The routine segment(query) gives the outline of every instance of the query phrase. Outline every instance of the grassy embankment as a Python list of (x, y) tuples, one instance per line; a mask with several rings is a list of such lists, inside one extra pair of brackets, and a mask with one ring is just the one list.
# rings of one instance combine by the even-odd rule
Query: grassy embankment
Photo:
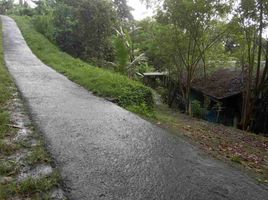
[(41, 60), (49, 66), (68, 77), (71, 80), (83, 86), (99, 96), (105, 97), (111, 99), (116, 102), (121, 106), (129, 110), (145, 116), (153, 116), (153, 97), (151, 89), (138, 82), (130, 80), (128, 77), (99, 68), (93, 66), (79, 59), (71, 57), (70, 55), (61, 51), (46, 38), (43, 35), (36, 31), (31, 23), (29, 18), (25, 17), (13, 17), (16, 21), (21, 30), (24, 37), (30, 47), (37, 56)]
[(9, 127), (7, 125), (9, 121), (9, 115), (7, 111), (6, 107), (8, 104), (8, 102), (12, 96), (12, 93), (14, 89), (14, 85), (10, 76), (8, 72), (5, 67), (4, 60), (3, 50), (2, 43), (2, 26), (0, 25), (0, 71), (0, 139), (3, 139), (4, 136), (11, 131)]
[(160, 106), (155, 109), (154, 118), (151, 114), (151, 105), (152, 98), (150, 90), (139, 83), (134, 82), (123, 76), (91, 66), (62, 52), (52, 44), (41, 34), (35, 31), (28, 18), (14, 17), (21, 30), (27, 42), (35, 54), (45, 63), (54, 68), (79, 84), (101, 96), (116, 98), (121, 106), (122, 106), (143, 115), (148, 119), (178, 135), (183, 135), (191, 142), (197, 145), (202, 149), (217, 158), (234, 164), (247, 169), (249, 172), (253, 172), (253, 176), (256, 176), (259, 181), (268, 183), (268, 139), (261, 136), (245, 132), (232, 128), (197, 120), (173, 110), (169, 109), (165, 106)]
[[(28, 137), (23, 140), (13, 140), (21, 129), (15, 125), (13, 120), (11, 119), (12, 109), (14, 105), (14, 98), (18, 98), (16, 94), (16, 88), (10, 75), (5, 65), (4, 60), (3, 49), (2, 28), (1, 21), (0, 23), (0, 199), (41, 199), (44, 197), (48, 197), (50, 190), (58, 186), (60, 179), (59, 174), (55, 171), (47, 176), (38, 178), (26, 177), (23, 181), (18, 181), (18, 177), (23, 169), (25, 167), (34, 168), (38, 165), (50, 165), (51, 160), (47, 152), (46, 152), (39, 136), (33, 132)], [(36, 145), (32, 146), (27, 143), (32, 140), (36, 140)], [(25, 157), (20, 157), (23, 153), (27, 153)], [(15, 112), (21, 116), (22, 113), (17, 113), (18, 111)]]

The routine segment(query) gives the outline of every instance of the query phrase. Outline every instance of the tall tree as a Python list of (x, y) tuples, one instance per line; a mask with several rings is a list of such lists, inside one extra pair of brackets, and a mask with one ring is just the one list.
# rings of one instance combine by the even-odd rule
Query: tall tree
[(235, 32), (237, 38), (238, 38), (239, 47), (241, 58), (240, 57), (244, 79), (243, 77), (244, 84), (245, 90), (244, 88), (242, 111), (241, 125), (243, 129), (247, 129), (251, 126), (253, 121), (254, 109), (255, 103), (259, 95), (260, 90), (260, 86), (264, 81), (262, 77), (261, 70), (261, 61), (263, 49), (263, 40), (262, 35), (265, 23), (264, 22), (265, 17), (267, 0), (241, 0), (234, 18), (238, 26)]
[[(54, 10), (53, 20), (55, 25), (55, 34), (56, 40), (61, 47), (66, 51), (85, 60), (96, 62), (96, 64), (102, 64), (102, 61), (107, 60), (112, 61), (112, 47), (110, 39), (114, 31), (113, 28), (116, 20), (116, 16), (112, 1), (108, 0), (78, 0), (74, 1), (70, 0), (57, 0)], [(55, 0), (48, 0), (53, 1)]]

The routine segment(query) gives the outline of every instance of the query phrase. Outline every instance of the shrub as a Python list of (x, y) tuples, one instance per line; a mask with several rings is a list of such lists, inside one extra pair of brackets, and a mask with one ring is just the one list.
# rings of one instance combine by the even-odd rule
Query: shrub
[(195, 117), (199, 117), (198, 118), (201, 116), (201, 105), (199, 101), (195, 100), (191, 102), (192, 115)]
[(32, 22), (36, 30), (41, 33), (51, 41), (54, 41), (54, 30), (53, 19), (52, 12), (51, 12), (46, 15), (36, 15), (32, 18)]
[(193, 117), (205, 119), (207, 113), (207, 109), (202, 107), (200, 102), (197, 100), (195, 100), (191, 102), (192, 113)]

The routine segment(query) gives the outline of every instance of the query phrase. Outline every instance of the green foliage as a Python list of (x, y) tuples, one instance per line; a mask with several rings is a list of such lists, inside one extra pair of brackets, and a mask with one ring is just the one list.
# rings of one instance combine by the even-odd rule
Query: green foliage
[[(190, 102), (190, 91), (192, 80), (196, 78), (196, 73), (200, 67), (206, 75), (207, 65), (207, 51), (213, 47), (220, 39), (226, 30), (219, 26), (216, 19), (219, 19), (225, 16), (230, 6), (227, 1), (207, 0), (194, 1), (176, 0), (164, 0), (164, 9), (160, 11), (157, 17), (158, 23), (161, 24), (158, 31), (163, 33), (165, 40), (164, 42), (160, 34), (157, 44), (164, 47), (160, 50), (156, 48), (156, 52), (160, 52), (163, 60), (167, 66), (167, 70), (170, 74), (175, 76), (175, 80), (179, 82), (180, 88), (180, 92), (184, 98), (186, 104), (185, 108), (187, 113), (189, 112)], [(183, 79), (185, 83), (181, 83)], [(182, 78), (183, 75), (186, 78)]]
[(26, 159), (28, 163), (28, 164), (33, 165), (37, 164), (38, 163), (50, 163), (51, 161), (49, 154), (46, 152), (42, 146), (39, 146), (35, 147), (31, 153)]
[(44, 192), (48, 191), (54, 187), (56, 187), (57, 186), (60, 179), (59, 173), (55, 172), (53, 174), (48, 177), (45, 177), (40, 179), (36, 179), (30, 178), (20, 183), (17, 187), (17, 193), (22, 195), (33, 194), (39, 192)]
[(114, 40), (115, 55), (116, 65), (116, 71), (117, 71), (122, 74), (126, 74), (127, 70), (126, 68), (129, 61), (129, 51), (125, 44), (124, 40), (120, 37), (116, 37)]
[(32, 23), (33, 23), (36, 30), (44, 35), (51, 41), (55, 40), (54, 39), (54, 36), (55, 28), (53, 24), (53, 19), (52, 12), (50, 12), (46, 15), (35, 15), (32, 19)]
[(9, 156), (13, 154), (14, 152), (18, 150), (18, 145), (14, 144), (7, 143), (6, 141), (2, 140), (0, 140), (0, 155), (4, 155)]
[(3, 112), (0, 108), (0, 139), (2, 139), (10, 130), (9, 126), (8, 125), (10, 121), (10, 117), (8, 113), (4, 111)]
[(87, 1), (79, 0), (74, 4), (76, 4), (75, 11), (75, 18), (77, 21), (77, 27), (76, 36), (82, 46), (83, 53), (81, 58), (88, 60), (109, 60), (110, 55), (112, 51), (111, 50), (111, 46), (109, 38), (112, 34), (113, 30), (112, 30), (114, 22), (115, 22), (115, 18), (112, 17), (116, 15), (115, 14), (111, 1), (101, 0), (95, 0)]
[(6, 14), (9, 10), (13, 8), (13, 2), (15, 1), (11, 0), (1, 0), (0, 3), (0, 14)]
[(207, 112), (207, 109), (203, 108), (201, 104), (198, 100), (195, 100), (191, 102), (191, 106), (192, 112), (193, 117), (200, 118), (204, 118)]
[(12, 173), (15, 173), (16, 172), (18, 168), (17, 166), (18, 164), (14, 161), (1, 161), (0, 166), (0, 176), (6, 176)]
[(33, 16), (35, 14), (34, 9), (31, 8), (26, 4), (22, 5), (13, 5), (12, 9), (8, 10), (7, 14), (12, 15), (27, 16)]
[(11, 96), (13, 83), (12, 82), (11, 78), (5, 66), (4, 59), (3, 48), (2, 43), (3, 45), (2, 32), (2, 26), (0, 25), (1, 30), (0, 37), (0, 107), (3, 107), (7, 102)]
[(76, 19), (75, 10), (70, 6), (66, 4), (63, 3), (59, 3), (55, 6), (53, 14), (54, 34), (54, 39), (57, 45), (64, 51), (76, 57), (82, 57), (84, 51), (84, 47), (82, 45), (80, 38), (77, 37), (77, 30), (78, 30), (77, 26), (78, 20)]
[(60, 48), (76, 57), (79, 57), (85, 60), (99, 63), (104, 60), (112, 61), (112, 46), (110, 38), (113, 32), (113, 26), (116, 22), (115, 10), (111, 1), (103, 0), (92, 0), (88, 1), (80, 0), (73, 1), (67, 0), (56, 1), (52, 0), (41, 0), (36, 2), (38, 7), (29, 10), (30, 13), (23, 12), (29, 7), (25, 6), (16, 6), (10, 14), (19, 15), (19, 16), (24, 15), (33, 16), (33, 23), (35, 26), (36, 30), (43, 34), (51, 41), (57, 44)]
[(27, 18), (19, 17), (14, 17), (22, 32), (28, 44), (36, 55), (45, 63), (67, 76), (70, 79), (90, 90), (98, 95), (110, 98), (116, 99), (119, 105), (125, 108), (132, 106), (146, 106), (148, 110), (153, 110), (153, 96), (151, 90), (140, 83), (135, 81), (130, 80), (125, 76), (119, 75), (106, 70), (100, 68), (94, 67), (84, 62), (79, 59), (76, 59), (67, 54), (62, 52), (55, 46), (51, 43), (42, 35), (35, 31), (33, 26), (32, 26)]
[(176, 43), (172, 35), (173, 31), (172, 26), (165, 24), (161, 24), (155, 21), (148, 19), (138, 22), (137, 26), (140, 27), (134, 37), (134, 43), (137, 49), (138, 47), (143, 52), (145, 52), (148, 59), (148, 66), (152, 65), (157, 71), (172, 71), (171, 76), (172, 74), (175, 81), (178, 75), (176, 72), (174, 63), (177, 51), (176, 50)]
[(146, 64), (147, 58), (144, 53), (140, 53), (139, 49), (135, 48), (134, 49), (134, 44), (132, 38), (134, 34), (135, 30), (129, 31), (121, 27), (115, 32), (117, 33), (114, 40), (114, 44), (116, 65), (116, 70), (122, 74), (128, 74), (129, 77), (134, 77), (135, 73), (139, 70), (139, 66), (144, 65)]
[(16, 194), (16, 184), (14, 183), (10, 183), (12, 184), (0, 184), (0, 199), (7, 199), (13, 195)]
[(138, 106), (133, 105), (135, 106), (128, 106), (127, 109), (132, 112), (139, 114), (139, 115), (147, 117), (153, 119), (151, 118), (155, 118), (155, 112), (151, 112), (153, 111), (149, 108), (148, 107), (146, 104), (142, 104)]
[(142, 64), (138, 66), (138, 71), (139, 73), (154, 72), (155, 70), (155, 68), (154, 67), (150, 65), (146, 62), (147, 63), (142, 63)]
[(37, 5), (37, 6), (34, 10), (37, 16), (38, 15), (46, 15), (50, 13), (51, 13), (51, 12), (56, 4), (56, 1), (54, 0), (39, 0), (35, 2)]
[(38, 195), (37, 199), (43, 199), (37, 194), (39, 193), (43, 193), (47, 192), (53, 188), (58, 186), (59, 180), (60, 182), (60, 177), (58, 172), (53, 172), (50, 176), (39, 179), (36, 179), (30, 178), (17, 184), (14, 182), (7, 184), (0, 184), (0, 199), (10, 199), (10, 197), (18, 196), (22, 198), (28, 197), (32, 195)]
[(192, 114), (194, 117), (198, 117), (198, 119), (201, 115), (201, 105), (199, 101), (195, 100), (191, 102)]

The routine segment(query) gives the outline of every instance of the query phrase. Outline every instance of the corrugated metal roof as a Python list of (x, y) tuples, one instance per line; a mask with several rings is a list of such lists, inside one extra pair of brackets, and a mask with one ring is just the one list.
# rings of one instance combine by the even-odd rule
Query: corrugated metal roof
[(143, 73), (144, 76), (165, 76), (169, 74), (166, 72), (149, 72), (147, 73)]

